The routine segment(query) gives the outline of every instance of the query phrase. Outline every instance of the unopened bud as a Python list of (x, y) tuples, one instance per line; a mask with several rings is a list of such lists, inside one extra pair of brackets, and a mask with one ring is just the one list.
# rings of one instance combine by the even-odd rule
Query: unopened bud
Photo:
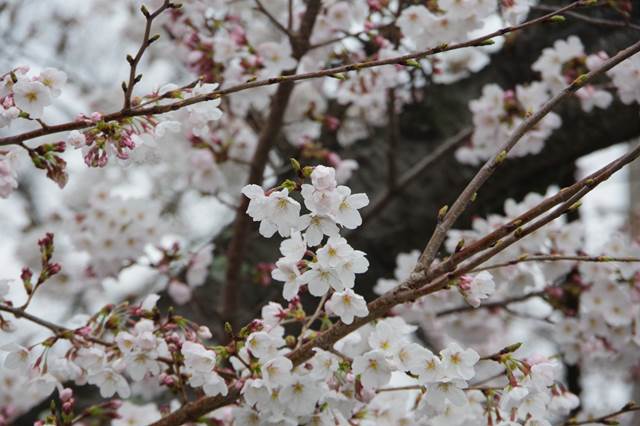
[(554, 15), (548, 19), (548, 22), (555, 23), (562, 23), (566, 21), (566, 19), (564, 16), (560, 15)]
[(438, 221), (441, 222), (444, 218), (446, 215), (448, 211), (448, 205), (444, 205), (438, 212)]
[(296, 173), (300, 172), (301, 170), (301, 166), (299, 162), (294, 158), (290, 158), (290, 162), (292, 167)]
[(344, 74), (340, 73), (335, 73), (337, 74), (330, 74), (329, 77), (340, 80), (345, 81), (347, 80), (347, 78)]
[(59, 396), (61, 401), (66, 402), (70, 400), (73, 396), (73, 390), (70, 388), (65, 388), (60, 392)]
[(413, 59), (409, 59), (404, 62), (405, 65), (420, 69), (423, 67), (421, 65), (417, 60)]

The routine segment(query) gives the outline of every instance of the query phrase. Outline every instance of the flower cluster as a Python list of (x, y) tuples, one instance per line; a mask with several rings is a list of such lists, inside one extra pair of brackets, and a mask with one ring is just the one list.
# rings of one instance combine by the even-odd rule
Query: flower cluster
[(334, 292), (326, 305), (346, 323), (352, 323), (354, 316), (365, 316), (368, 312), (363, 298), (352, 291), (355, 283), (355, 275), (366, 272), (369, 265), (363, 252), (353, 249), (341, 235), (339, 226), (348, 229), (355, 229), (363, 222), (358, 211), (370, 202), (365, 194), (352, 194), (350, 188), (337, 185), (334, 168), (323, 166), (317, 166), (309, 173), (311, 184), (303, 183), (299, 188), (306, 207), (311, 213), (300, 215), (301, 205), (290, 196), (287, 188), (270, 190), (266, 193), (257, 185), (246, 186), (242, 192), (251, 199), (247, 211), (254, 221), (260, 221), (260, 234), (269, 238), (277, 231), (281, 236), (290, 237), (280, 244), (281, 257), (276, 263), (276, 267), (272, 272), (272, 278), (284, 282), (283, 297), (289, 301), (297, 296), (301, 286), (306, 285), (309, 293), (319, 298), (329, 291)]
[[(504, 90), (495, 84), (490, 84), (483, 87), (482, 97), (470, 102), (470, 108), (473, 113), (474, 130), (469, 146), (463, 146), (456, 151), (456, 157), (461, 163), (476, 165), (496, 154), (497, 147), (502, 146), (520, 124), (533, 112), (542, 106), (549, 98), (547, 87), (544, 83), (535, 82), (525, 86), (516, 86), (515, 90)], [(555, 130), (561, 126), (561, 118), (553, 112), (544, 117), (533, 131), (526, 133), (510, 153), (511, 156), (523, 156), (540, 152), (544, 146), (544, 142)]]
[(108, 188), (99, 188), (90, 198), (88, 209), (82, 213), (76, 214), (69, 225), (69, 234), (76, 248), (89, 254), (91, 259), (88, 267), (94, 277), (101, 278), (117, 275), (127, 261), (134, 261), (143, 254), (143, 250), (147, 244), (158, 244), (166, 229), (166, 225), (160, 215), (160, 204), (141, 199), (124, 199), (118, 196), (111, 195)]
[(150, 295), (142, 303), (130, 307), (126, 305), (107, 306), (79, 327), (66, 333), (62, 336), (48, 338), (39, 345), (27, 347), (16, 344), (5, 345), (1, 348), (6, 354), (3, 366), (14, 374), (24, 376), (26, 381), (20, 381), (28, 393), (38, 399), (48, 396), (56, 387), (62, 396), (64, 392), (62, 384), (71, 381), (81, 385), (86, 383), (97, 386), (103, 399), (116, 395), (127, 399), (135, 389), (131, 384), (143, 382), (173, 389), (183, 386), (183, 380), (187, 380), (190, 386), (197, 388), (201, 387), (206, 394), (226, 393), (226, 384), (214, 371), (216, 356), (214, 352), (206, 349), (200, 342), (211, 337), (210, 331), (206, 328), (179, 317), (161, 318), (154, 305), (160, 296)]
[[(577, 36), (572, 36), (565, 40), (557, 40), (552, 47), (544, 49), (540, 58), (532, 65), (532, 69), (540, 73), (543, 81), (553, 95), (558, 93), (582, 75), (598, 67), (608, 57), (605, 52), (589, 55), (585, 54), (583, 45)], [(613, 102), (613, 95), (606, 90), (590, 84), (578, 90), (576, 95), (580, 101), (582, 108), (585, 112), (591, 112), (594, 107), (605, 109)]]
[[(462, 163), (476, 165), (497, 154), (496, 149), (502, 145), (528, 116), (537, 111), (551, 96), (555, 95), (590, 71), (599, 67), (608, 57), (605, 52), (587, 55), (578, 36), (571, 36), (565, 40), (557, 40), (552, 47), (545, 48), (540, 57), (532, 66), (533, 70), (540, 73), (541, 81), (531, 83), (525, 86), (518, 85), (514, 90), (504, 90), (494, 84), (485, 85), (481, 97), (470, 102), (470, 109), (473, 114), (474, 132), (469, 145), (459, 148), (456, 152), (456, 158)], [(545, 142), (562, 123), (558, 114), (550, 113), (541, 120), (532, 131), (528, 132), (509, 154), (514, 157), (536, 154), (542, 150)], [(632, 103), (638, 86), (638, 71), (637, 60), (632, 59), (608, 72), (619, 92), (621, 99), (626, 103)], [(592, 112), (594, 108), (607, 109), (613, 100), (613, 95), (603, 86), (588, 84), (582, 86), (575, 94), (584, 112)]]
[(611, 78), (618, 91), (618, 95), (623, 103), (628, 104), (635, 102), (640, 103), (640, 55), (636, 54), (607, 73)]
[(61, 93), (61, 89), (67, 81), (66, 73), (53, 68), (46, 68), (36, 76), (29, 76), (29, 67), (19, 67), (0, 77), (0, 128), (6, 126), (13, 120), (20, 117), (33, 120), (43, 118), (44, 108), (52, 104), (52, 99), (58, 97)]

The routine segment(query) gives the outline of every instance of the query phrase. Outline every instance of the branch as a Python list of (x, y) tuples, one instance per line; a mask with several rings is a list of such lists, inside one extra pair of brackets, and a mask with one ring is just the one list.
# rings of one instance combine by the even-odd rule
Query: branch
[[(22, 318), (46, 328), (53, 332), (56, 337), (68, 339), (71, 336), (76, 335), (74, 330), (69, 329), (31, 314), (21, 309), (5, 304), (0, 304), (0, 311), (11, 313), (17, 320)], [(113, 344), (91, 336), (82, 336), (83, 339), (105, 346), (112, 346)]]
[(266, 16), (273, 25), (290, 38), (292, 37), (292, 33), (273, 16), (264, 6), (260, 0), (255, 0), (257, 10)]
[(506, 158), (508, 154), (524, 135), (535, 127), (539, 121), (552, 111), (555, 106), (572, 95), (582, 87), (626, 59), (640, 51), (640, 41), (619, 52), (596, 69), (580, 76), (562, 91), (545, 103), (541, 108), (522, 123), (502, 146), (498, 148), (496, 154), (486, 162), (469, 183), (440, 220), (419, 261), (420, 269), (427, 273), (448, 232), (459, 217), (476, 196), (477, 192)]
[[(250, 199), (243, 197), (236, 211), (236, 216), (233, 228), (232, 238), (227, 251), (228, 264), (225, 285), (223, 291), (223, 318), (232, 319), (236, 313), (237, 297), (241, 267), (245, 256), (245, 249), (251, 223), (250, 218), (245, 214)], [(288, 81), (279, 86), (272, 100), (268, 119), (260, 134), (254, 156), (251, 162), (249, 176), (247, 184), (254, 184), (258, 185), (262, 183), (269, 152), (275, 143), (282, 126), (284, 115), (294, 86), (293, 81)], [(294, 58), (299, 59), (305, 54), (313, 27), (321, 6), (321, 0), (312, 0), (308, 5), (300, 27), (300, 35), (291, 38), (292, 47), (294, 51)]]
[(127, 56), (127, 60), (130, 65), (130, 70), (128, 83), (123, 83), (124, 99), (123, 112), (131, 109), (131, 99), (134, 87), (140, 80), (142, 78), (142, 74), (137, 75), (137, 67), (147, 48), (155, 41), (159, 38), (159, 34), (150, 38), (150, 34), (153, 21), (168, 8), (175, 8), (177, 5), (172, 4), (170, 0), (164, 0), (163, 4), (157, 9), (153, 13), (149, 13), (145, 6), (142, 4), (141, 11), (146, 19), (146, 24), (142, 43), (135, 57)]
[[(640, 25), (635, 24), (628, 21), (619, 21), (601, 18), (593, 17), (579, 13), (570, 11), (565, 13), (565, 15), (587, 23), (603, 26), (619, 28), (626, 28), (635, 30), (640, 32)], [(532, 9), (546, 12), (554, 10), (553, 6), (545, 5), (534, 5)]]
[(525, 301), (531, 298), (544, 296), (545, 291), (536, 291), (519, 296), (499, 301), (487, 303), (484, 303), (477, 307), (475, 307), (468, 305), (453, 308), (441, 311), (436, 313), (436, 317), (448, 316), (452, 314), (460, 313), (464, 312), (473, 311), (479, 309), (487, 309), (502, 308), (510, 304)]
[[(187, 99), (163, 105), (114, 112), (103, 116), (103, 121), (119, 121), (125, 118), (163, 114), (183, 108), (190, 105), (208, 101), (242, 91), (260, 87), (323, 77), (382, 66), (404, 64), (409, 60), (422, 58), (444, 52), (470, 47), (483, 46), (489, 39), (527, 28), (536, 24), (546, 22), (552, 17), (584, 4), (581, 0), (579, 0), (546, 15), (523, 23), (519, 25), (506, 27), (468, 41), (441, 46), (392, 58), (365, 61), (312, 72), (279, 76), (240, 84)], [(42, 136), (90, 127), (94, 124), (81, 121), (74, 121), (61, 124), (48, 126), (47, 130), (37, 129), (12, 136), (0, 138), (0, 146), (15, 144)]]
[(599, 417), (581, 421), (577, 421), (573, 419), (569, 420), (562, 425), (567, 426), (571, 426), (591, 424), (606, 424), (604, 425), (620, 424), (617, 422), (613, 423), (611, 422), (616, 420), (614, 418), (622, 414), (623, 414), (640, 410), (640, 406), (637, 406), (634, 402), (630, 402), (621, 409), (606, 415), (601, 416)]
[(559, 261), (592, 262), (621, 262), (625, 263), (640, 262), (640, 258), (632, 257), (620, 257), (598, 256), (577, 256), (555, 255), (534, 255), (532, 256), (525, 254), (518, 258), (510, 261), (495, 264), (475, 269), (471, 272), (479, 272), (485, 270), (489, 270), (513, 265), (524, 262), (536, 262)]
[(393, 191), (397, 186), (397, 153), (399, 142), (399, 122), (398, 115), (396, 111), (396, 96), (395, 89), (392, 88), (387, 90), (387, 114), (388, 118), (387, 127), (388, 134), (387, 141), (387, 191)]
[(377, 196), (365, 211), (362, 216), (363, 226), (368, 222), (379, 215), (390, 202), (396, 197), (402, 194), (404, 190), (420, 176), (424, 171), (437, 162), (445, 155), (447, 155), (452, 149), (456, 148), (472, 134), (473, 129), (469, 128), (461, 131), (443, 143), (438, 145), (429, 155), (424, 157), (400, 176), (396, 183), (395, 189), (386, 188), (383, 193)]

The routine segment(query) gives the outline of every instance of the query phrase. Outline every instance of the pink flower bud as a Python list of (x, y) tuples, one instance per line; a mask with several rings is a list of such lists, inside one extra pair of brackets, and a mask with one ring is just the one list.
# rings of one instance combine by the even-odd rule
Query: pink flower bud
[(172, 376), (168, 375), (164, 375), (162, 376), (161, 377), (161, 384), (165, 386), (172, 386), (175, 384), (175, 380)]
[(324, 124), (326, 128), (332, 131), (336, 131), (340, 126), (341, 122), (338, 118), (330, 115), (326, 115), (324, 118)]
[(66, 402), (70, 400), (73, 396), (73, 390), (70, 388), (64, 388), (60, 393), (60, 400), (64, 402)]
[(200, 337), (202, 339), (210, 339), (212, 336), (212, 334), (209, 328), (205, 326), (200, 326), (197, 331), (198, 337)]

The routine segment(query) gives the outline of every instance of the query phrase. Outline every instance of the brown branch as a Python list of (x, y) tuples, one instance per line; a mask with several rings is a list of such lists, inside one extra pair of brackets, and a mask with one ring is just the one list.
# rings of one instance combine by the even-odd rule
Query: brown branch
[[(236, 211), (236, 216), (233, 227), (233, 235), (227, 251), (227, 268), (225, 285), (223, 291), (223, 317), (232, 321), (236, 312), (238, 288), (240, 284), (240, 276), (251, 220), (245, 213), (249, 203), (249, 198), (243, 197)], [(269, 152), (275, 143), (282, 126), (285, 112), (294, 86), (293, 81), (287, 81), (279, 86), (272, 99), (268, 119), (259, 136), (256, 151), (251, 162), (249, 176), (247, 184), (254, 184), (258, 185), (262, 183)], [(291, 37), (292, 48), (296, 59), (300, 59), (306, 52), (308, 48), (308, 41), (321, 6), (321, 0), (312, 0), (308, 5), (300, 27), (299, 34)]]
[(571, 426), (593, 424), (603, 424), (608, 425), (617, 424), (619, 423), (612, 423), (615, 417), (623, 414), (640, 410), (640, 406), (637, 406), (634, 402), (630, 402), (619, 410), (599, 417), (586, 420), (578, 421), (574, 419), (570, 419), (563, 424), (565, 426)]
[[(640, 32), (640, 25), (635, 24), (628, 21), (619, 21), (601, 18), (592, 17), (590, 16), (575, 12), (566, 12), (565, 15), (587, 23), (602, 26), (620, 28), (624, 29), (625, 28), (632, 29)], [(535, 10), (547, 12), (554, 10), (554, 7), (549, 5), (536, 5), (531, 8)]]
[(363, 222), (363, 226), (368, 222), (379, 215), (390, 202), (396, 197), (402, 194), (405, 189), (411, 184), (427, 169), (434, 164), (453, 149), (457, 147), (471, 135), (473, 129), (465, 129), (460, 132), (436, 147), (430, 154), (424, 157), (400, 176), (394, 189), (387, 188), (373, 200), (369, 207), (365, 210), (362, 216)]
[[(69, 329), (31, 314), (21, 309), (5, 304), (0, 304), (0, 311), (11, 313), (16, 319), (25, 319), (48, 329), (53, 332), (56, 337), (66, 339), (75, 334), (74, 330)], [(112, 346), (113, 344), (91, 336), (82, 336), (82, 339), (105, 346)]]
[(260, 0), (255, 0), (257, 10), (266, 16), (271, 23), (279, 30), (289, 37), (292, 37), (292, 35), (288, 28), (287, 28), (278, 21), (277, 18), (272, 15), (264, 6)]
[(395, 89), (391, 88), (387, 90), (387, 114), (388, 118), (387, 127), (388, 134), (387, 141), (387, 190), (392, 191), (397, 187), (397, 153), (400, 135), (399, 134), (399, 122), (398, 115), (396, 110), (397, 106)]
[[(501, 227), (508, 230), (504, 235), (512, 234), (502, 242), (487, 240), (484, 246), (476, 248), (476, 252), (485, 251), (475, 258), (456, 268), (452, 272), (443, 274), (433, 280), (427, 280), (425, 275), (414, 274), (402, 284), (374, 300), (367, 305), (369, 312), (368, 316), (356, 318), (351, 324), (345, 324), (339, 321), (314, 339), (304, 343), (301, 347), (290, 352), (286, 356), (297, 366), (312, 357), (314, 348), (330, 349), (335, 342), (366, 324), (387, 314), (390, 309), (397, 305), (412, 302), (421, 297), (446, 288), (449, 281), (469, 272), (512, 244), (521, 239), (570, 210), (575, 202), (617, 171), (640, 156), (640, 147), (637, 147), (588, 177), (561, 191), (553, 197), (554, 203), (550, 204), (547, 198), (529, 211), (535, 211), (527, 221), (523, 221), (519, 226), (532, 220), (559, 204), (555, 210), (528, 227), (519, 231), (509, 224)], [(152, 426), (176, 426), (190, 420), (194, 420), (215, 409), (234, 403), (240, 395), (238, 387), (234, 385), (227, 396), (207, 397), (190, 403), (152, 424)], [(634, 53), (640, 50), (640, 41), (629, 48), (625, 49), (609, 60), (598, 71), (604, 72)], [(581, 81), (585, 83), (597, 75), (591, 73)]]
[[(146, 108), (139, 108), (107, 114), (103, 116), (103, 121), (119, 121), (125, 118), (163, 114), (181, 109), (187, 106), (219, 98), (234, 93), (255, 88), (328, 76), (382, 66), (404, 64), (409, 60), (422, 58), (444, 52), (465, 48), (485, 45), (487, 40), (526, 28), (541, 23), (546, 22), (552, 17), (582, 5), (583, 1), (579, 0), (546, 15), (515, 26), (509, 26), (468, 41), (441, 46), (392, 58), (365, 61), (311, 72), (279, 76), (240, 84), (187, 99), (163, 105), (157, 105)], [(47, 130), (37, 129), (16, 135), (0, 138), (0, 146), (14, 144), (39, 137), (52, 134), (91, 127), (93, 123), (82, 121), (73, 121), (56, 125), (50, 125)], [(295, 42), (294, 55), (300, 48), (301, 44)], [(295, 36), (293, 40), (299, 40)]]
[(374, 392), (378, 393), (389, 392), (401, 391), (405, 391), (418, 390), (424, 392), (425, 388), (425, 386), (419, 385), (405, 385), (407, 386), (402, 386), (383, 388), (378, 389)]
[(475, 269), (473, 272), (488, 270), (509, 266), (524, 262), (536, 262), (559, 261), (591, 262), (620, 262), (625, 263), (640, 262), (640, 258), (632, 257), (620, 257), (598, 256), (587, 256), (547, 255), (534, 255), (532, 256), (525, 254), (515, 259), (509, 261), (495, 264)]
[(499, 147), (495, 155), (486, 162), (468, 184), (436, 226), (434, 232), (422, 254), (419, 261), (420, 269), (428, 273), (430, 267), (447, 234), (458, 218), (477, 195), (477, 192), (506, 158), (511, 150), (527, 132), (533, 129), (545, 116), (551, 112), (556, 105), (573, 95), (576, 91), (592, 80), (601, 75), (626, 59), (640, 51), (640, 41), (619, 52), (613, 57), (606, 61), (599, 67), (579, 77), (563, 90), (548, 101), (537, 111), (526, 119), (512, 134), (504, 144)]
[(436, 313), (436, 317), (448, 316), (452, 314), (478, 310), (479, 309), (488, 309), (503, 308), (510, 304), (525, 301), (531, 298), (544, 296), (545, 291), (538, 291), (530, 293), (500, 301), (484, 303), (477, 307), (475, 307), (468, 305), (452, 308), (445, 310)]
[(123, 112), (131, 109), (131, 99), (135, 85), (139, 82), (142, 77), (142, 74), (137, 75), (137, 67), (146, 50), (159, 36), (151, 37), (150, 32), (154, 20), (167, 9), (175, 7), (170, 0), (165, 0), (161, 6), (152, 13), (149, 13), (144, 4), (140, 9), (146, 20), (145, 30), (142, 43), (134, 58), (127, 54), (127, 60), (130, 65), (130, 70), (128, 83), (123, 83), (124, 97)]

